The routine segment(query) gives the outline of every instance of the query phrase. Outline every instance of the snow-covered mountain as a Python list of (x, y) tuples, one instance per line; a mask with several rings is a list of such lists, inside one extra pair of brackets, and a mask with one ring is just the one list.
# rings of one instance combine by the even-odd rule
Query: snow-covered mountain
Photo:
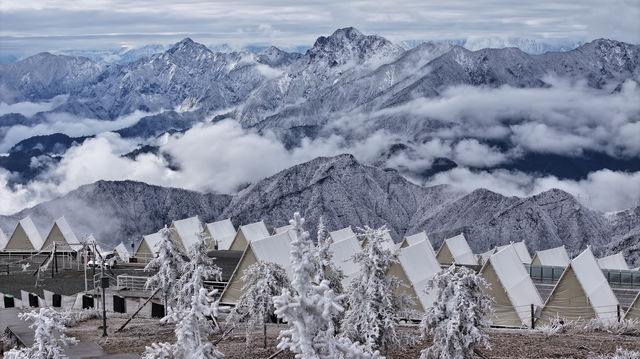
[[(517, 37), (470, 37), (467, 38), (440, 40), (434, 42), (438, 43), (442, 43), (460, 46), (470, 50), (474, 51), (486, 48), (500, 48), (515, 47), (529, 54), (537, 55), (550, 52), (570, 51), (585, 43), (561, 39), (555, 40), (539, 40)], [(405, 40), (397, 43), (401, 46), (407, 49), (413, 48), (425, 42), (430, 42), (427, 40)]]
[[(635, 266), (640, 265), (640, 251), (637, 246), (639, 208), (607, 216), (584, 207), (569, 194), (559, 190), (551, 190), (528, 198), (508, 197), (485, 190), (464, 193), (447, 186), (423, 187), (410, 183), (394, 170), (385, 170), (361, 164), (350, 155), (341, 155), (334, 157), (320, 158), (292, 167), (252, 185), (235, 195), (207, 194), (172, 188), (164, 188), (131, 181), (117, 182), (102, 181), (81, 187), (62, 197), (9, 216), (0, 216), (0, 228), (10, 233), (18, 219), (31, 215), (41, 232), (46, 231), (56, 217), (64, 215), (78, 233), (93, 233), (106, 246), (114, 246), (122, 240), (126, 241), (157, 230), (172, 220), (198, 215), (203, 222), (229, 217), (238, 225), (264, 219), (270, 227), (283, 226), (294, 211), (302, 211), (311, 230), (321, 216), (330, 230), (346, 226), (387, 225), (396, 241), (400, 241), (403, 235), (426, 230), (436, 247), (444, 238), (462, 232), (466, 234), (472, 248), (478, 252), (512, 241), (526, 240), (530, 250), (544, 249), (565, 244), (571, 254), (577, 254), (587, 245), (592, 245), (597, 253), (604, 254), (621, 248), (627, 251), (627, 260)], [(620, 248), (610, 245), (613, 239), (623, 241)]]

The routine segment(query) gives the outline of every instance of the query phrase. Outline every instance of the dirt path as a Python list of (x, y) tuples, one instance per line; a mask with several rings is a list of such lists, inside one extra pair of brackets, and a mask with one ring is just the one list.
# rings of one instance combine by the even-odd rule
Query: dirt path
[[(490, 358), (586, 358), (597, 355), (613, 353), (619, 347), (640, 351), (640, 336), (622, 336), (605, 333), (583, 333), (561, 334), (546, 338), (538, 331), (493, 329), (489, 332), (492, 350), (482, 348), (481, 351)], [(110, 334), (125, 321), (123, 317), (109, 319), (110, 335), (106, 340), (101, 337), (101, 321), (93, 319), (69, 329), (68, 334), (84, 341), (93, 341), (102, 346), (107, 353), (132, 353), (141, 354), (146, 346), (154, 342), (173, 341), (173, 325), (161, 325), (157, 319), (135, 319), (122, 333)], [(250, 349), (246, 346), (243, 328), (238, 328), (226, 339), (220, 343), (219, 348), (227, 359), (266, 358), (276, 351), (277, 335), (284, 326), (272, 324), (268, 326), (268, 348), (263, 350), (261, 333), (257, 333)], [(431, 340), (423, 340), (413, 345), (407, 346), (405, 351), (392, 351), (386, 354), (388, 358), (414, 359), (420, 357), (420, 351), (430, 345)], [(294, 357), (290, 352), (284, 352), (277, 357), (281, 359), (289, 359)], [(403, 327), (406, 332), (418, 333), (415, 327)]]

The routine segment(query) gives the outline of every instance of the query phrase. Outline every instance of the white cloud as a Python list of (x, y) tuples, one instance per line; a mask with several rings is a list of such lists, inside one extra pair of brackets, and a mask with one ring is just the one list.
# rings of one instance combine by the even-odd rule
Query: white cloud
[(18, 113), (23, 115), (26, 117), (30, 117), (39, 112), (45, 112), (50, 111), (66, 102), (68, 95), (59, 95), (49, 100), (41, 102), (36, 103), (30, 102), (22, 102), (11, 104), (0, 102), (0, 116), (10, 113)]
[(34, 126), (17, 125), (9, 128), (0, 142), (0, 152), (6, 152), (14, 145), (23, 140), (34, 136), (43, 135), (47, 135), (55, 133), (62, 133), (72, 137), (76, 137), (93, 135), (107, 131), (113, 131), (131, 126), (138, 122), (142, 117), (153, 115), (153, 113), (148, 113), (136, 110), (135, 112), (118, 118), (112, 121), (105, 121), (80, 117), (66, 113), (49, 113), (45, 115), (46, 120)]
[(466, 139), (456, 143), (454, 150), (454, 161), (462, 165), (476, 167), (480, 168), (485, 167), (491, 167), (506, 161), (507, 160), (507, 156), (499, 151), (499, 149), (493, 148), (486, 145), (482, 144), (476, 139)]
[(590, 173), (584, 180), (561, 180), (553, 176), (548, 176), (537, 178), (531, 175), (516, 171), (497, 170), (491, 171), (472, 171), (467, 168), (460, 167), (438, 174), (427, 183), (427, 185), (450, 184), (457, 188), (468, 191), (480, 188), (485, 188), (504, 195), (521, 196), (531, 196), (555, 188), (563, 190), (572, 194), (584, 205), (590, 208), (604, 212), (625, 209), (640, 205), (640, 172), (629, 173), (606, 170), (601, 170)]

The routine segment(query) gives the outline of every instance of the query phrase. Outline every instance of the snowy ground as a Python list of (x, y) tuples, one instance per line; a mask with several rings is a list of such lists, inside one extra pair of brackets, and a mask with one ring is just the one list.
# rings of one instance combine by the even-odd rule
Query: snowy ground
[[(622, 336), (604, 333), (583, 333), (561, 334), (546, 338), (539, 332), (528, 330), (491, 329), (490, 334), (492, 350), (480, 349), (487, 357), (494, 358), (586, 358), (598, 354), (613, 353), (617, 347), (640, 350), (640, 336)], [(107, 353), (142, 353), (145, 346), (155, 341), (171, 341), (173, 337), (173, 325), (160, 325), (157, 319), (134, 319), (124, 331), (111, 335), (106, 339), (102, 339), (101, 320), (94, 319), (69, 329), (67, 334), (83, 341), (93, 341), (102, 346)], [(220, 348), (227, 359), (266, 358), (276, 352), (276, 338), (283, 325), (270, 324), (268, 328), (268, 348), (263, 350), (261, 333), (257, 333), (250, 349), (245, 345), (243, 328), (236, 329), (228, 338), (220, 343)], [(392, 351), (387, 354), (387, 358), (418, 358), (420, 350), (431, 344), (429, 339), (407, 347), (405, 351)], [(108, 323), (110, 333), (122, 324), (125, 320), (123, 316), (115, 318), (113, 314)], [(292, 353), (282, 352), (277, 358), (293, 358)], [(417, 331), (415, 326), (401, 328), (407, 331)], [(213, 339), (218, 339), (217, 334)]]

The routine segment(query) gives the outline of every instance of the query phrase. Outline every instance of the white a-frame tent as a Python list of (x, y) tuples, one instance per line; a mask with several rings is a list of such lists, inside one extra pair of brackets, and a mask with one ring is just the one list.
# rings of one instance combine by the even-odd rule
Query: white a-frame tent
[(436, 256), (436, 253), (432, 246), (428, 237), (425, 231), (423, 231), (409, 236), (405, 236), (399, 247), (404, 248), (417, 243), (424, 241), (426, 241), (434, 256)]
[(339, 241), (346, 240), (352, 238), (357, 238), (356, 234), (355, 234), (350, 226), (343, 228), (335, 231), (329, 232), (328, 236), (329, 236), (332, 243), (341, 242)]
[(19, 221), (13, 233), (7, 242), (5, 247), (5, 251), (24, 252), (38, 251), (42, 249), (43, 239), (29, 216)]
[(173, 221), (171, 227), (173, 230), (172, 239), (181, 245), (185, 251), (186, 254), (194, 244), (198, 242), (199, 235), (202, 231), (202, 225), (197, 215), (189, 218)]
[(392, 275), (399, 279), (404, 285), (396, 289), (397, 294), (406, 294), (414, 300), (414, 306), (411, 308), (419, 312), (423, 312), (432, 307), (436, 297), (436, 291), (432, 290), (427, 291), (428, 282), (436, 274), (441, 271), (441, 267), (431, 249), (428, 241), (424, 240), (414, 244), (400, 249), (398, 255), (398, 262), (392, 264), (389, 268), (387, 274)]
[(0, 251), (2, 251), (4, 250), (6, 245), (8, 241), (8, 239), (4, 232), (0, 229)]
[(616, 270), (629, 270), (629, 267), (626, 261), (622, 252), (615, 253), (616, 254), (597, 259), (599, 265), (601, 269)]
[(294, 227), (294, 226), (290, 224), (283, 226), (274, 228), (272, 235), (279, 234), (293, 229)]
[(229, 248), (231, 250), (244, 251), (247, 246), (249, 242), (271, 236), (263, 220), (258, 222), (240, 226)]
[(352, 236), (352, 237), (340, 240), (340, 241), (331, 243), (330, 250), (333, 256), (333, 262), (335, 266), (342, 270), (342, 271), (345, 276), (342, 283), (345, 290), (353, 278), (360, 270), (360, 266), (353, 259), (354, 255), (362, 252), (362, 248), (356, 236)]
[(52, 248), (55, 241), (56, 245), (56, 251), (65, 252), (75, 252), (81, 249), (83, 246), (73, 232), (70, 226), (63, 216), (55, 221), (44, 242), (42, 248), (45, 249)]
[(618, 301), (597, 262), (589, 246), (585, 251), (572, 260), (566, 268), (552, 291), (541, 312), (538, 322), (547, 323), (558, 315), (571, 320), (596, 318), (607, 321), (617, 321), (617, 313)]
[(222, 220), (211, 223), (206, 224), (205, 229), (205, 233), (209, 235), (213, 239), (209, 249), (228, 250), (236, 234), (236, 230), (233, 224), (229, 218)]
[(535, 286), (523, 265), (514, 245), (509, 245), (489, 257), (479, 273), (489, 284), (489, 288), (483, 288), (483, 291), (494, 299), (493, 307), (496, 315), (486, 318), (491, 320), (494, 325), (515, 327), (530, 326), (532, 322), (531, 313), (531, 303), (536, 310), (542, 306), (543, 302)]
[(135, 257), (153, 257), (159, 252), (158, 247), (162, 239), (162, 235), (160, 231), (152, 234), (144, 235), (135, 252)]
[(532, 258), (527, 248), (524, 239), (523, 241), (517, 242), (511, 242), (510, 244), (497, 247), (496, 252), (500, 251), (505, 248), (511, 245), (513, 246), (521, 261), (521, 263), (531, 264), (532, 260)]
[(439, 263), (444, 264), (449, 264), (454, 263), (462, 265), (477, 265), (477, 259), (469, 246), (464, 234), (461, 234), (445, 240), (439, 249), (436, 257)]
[(250, 241), (245, 249), (237, 266), (230, 278), (220, 298), (220, 303), (231, 305), (235, 305), (243, 293), (242, 287), (245, 285), (242, 279), (245, 270), (255, 263), (260, 262), (269, 262), (278, 264), (289, 274), (291, 268), (290, 259), (291, 244), (293, 232), (288, 231), (287, 232)]
[[(382, 248), (387, 250), (394, 251), (397, 249), (397, 246), (393, 240), (388, 230), (384, 232), (381, 244)], [(369, 240), (369, 238), (364, 238), (361, 243), (361, 247), (364, 248), (367, 244)]]
[(562, 246), (536, 252), (530, 264), (538, 265), (551, 266), (558, 266), (565, 267), (569, 264), (571, 260), (566, 250), (564, 245)]
[(126, 245), (122, 242), (120, 242), (114, 249), (114, 251), (123, 262), (128, 263), (131, 257), (131, 255)]

